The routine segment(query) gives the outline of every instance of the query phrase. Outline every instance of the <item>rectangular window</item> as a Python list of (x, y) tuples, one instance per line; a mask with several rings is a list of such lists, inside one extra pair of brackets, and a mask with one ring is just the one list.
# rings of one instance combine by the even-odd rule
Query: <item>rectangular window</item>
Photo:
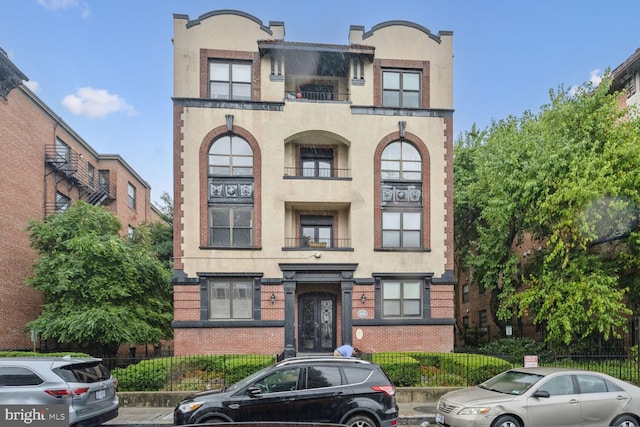
[(486, 293), (486, 289), (485, 285), (481, 282), (479, 282), (478, 285), (478, 294), (480, 295), (484, 295)]
[(463, 284), (462, 287), (462, 302), (468, 302), (469, 300), (469, 285), (467, 284)]
[(209, 213), (210, 235), (210, 245), (215, 246), (251, 246), (253, 243), (252, 229), (253, 229), (253, 207), (209, 207)]
[(106, 192), (104, 193), (110, 194), (110, 175), (109, 170), (99, 170), (98, 173), (98, 181), (99, 191)]
[(209, 319), (251, 319), (253, 311), (252, 303), (253, 299), (252, 290), (252, 285), (250, 281), (217, 280), (209, 280)]
[(211, 99), (251, 100), (251, 87), (252, 75), (250, 63), (212, 61), (209, 64), (209, 95)]
[(74, 167), (72, 163), (72, 152), (70, 146), (63, 141), (59, 138), (56, 138), (55, 148), (56, 152), (56, 157), (55, 161), (56, 169), (60, 171), (66, 175), (70, 175), (75, 172)]
[(307, 177), (318, 177), (327, 178), (333, 176), (333, 150), (329, 149), (309, 147), (303, 147), (300, 151), (300, 160), (302, 176)]
[(87, 163), (87, 175), (88, 186), (92, 189), (96, 188), (95, 187), (95, 168), (91, 163)]
[(61, 193), (57, 192), (56, 195), (56, 212), (62, 212), (71, 206), (71, 199), (65, 195)]
[(485, 332), (488, 326), (487, 319), (487, 312), (486, 310), (483, 310), (479, 311), (479, 328)]
[(55, 142), (56, 152), (56, 161), (62, 164), (70, 162), (71, 158), (71, 150), (68, 144), (67, 144), (59, 138), (56, 138), (56, 144)]
[(300, 233), (302, 240), (302, 247), (323, 248), (328, 248), (332, 247), (333, 227), (333, 216), (327, 216), (305, 215), (300, 217), (301, 228)]
[(421, 108), (421, 73), (414, 71), (392, 70), (387, 70), (382, 72), (382, 102), (384, 107), (415, 108)]
[(421, 212), (417, 211), (386, 211), (382, 213), (382, 246), (386, 248), (421, 248)]
[(129, 208), (134, 209), (136, 209), (136, 188), (133, 184), (129, 183), (128, 184), (128, 204)]
[(422, 282), (417, 280), (395, 281), (384, 281), (382, 285), (383, 313), (383, 318), (414, 317), (421, 317), (422, 312), (421, 307), (421, 296)]

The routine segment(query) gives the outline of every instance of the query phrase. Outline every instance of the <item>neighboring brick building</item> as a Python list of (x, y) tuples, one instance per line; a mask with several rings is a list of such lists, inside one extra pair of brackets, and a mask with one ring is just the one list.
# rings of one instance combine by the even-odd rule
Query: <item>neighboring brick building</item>
[(404, 21), (386, 21), (367, 31), (361, 26), (351, 26), (347, 46), (284, 41), (284, 22), (270, 22), (268, 26), (244, 11), (213, 11), (191, 20), (186, 15), (174, 15), (174, 288), (174, 354), (233, 353), (268, 353), (272, 354), (325, 353), (346, 342), (367, 351), (452, 351), (454, 342), (453, 205), (453, 109), (452, 32), (432, 33), (421, 25)]
[(25, 325), (39, 315), (42, 302), (41, 294), (25, 284), (25, 278), (31, 274), (36, 255), (30, 247), (28, 235), (25, 229), (30, 220), (43, 221), (46, 216), (61, 211), (79, 199), (95, 205), (103, 205), (119, 217), (125, 233), (142, 223), (158, 220), (159, 216), (150, 199), (150, 186), (118, 155), (97, 153), (56, 114), (26, 87), (21, 83), (28, 79), (9, 59), (4, 51), (0, 48), (0, 148), (5, 162), (0, 171), (0, 180), (3, 184), (3, 190), (0, 194), (0, 306), (0, 349), (31, 349), (32, 345), (29, 335), (25, 330)]
[(612, 90), (619, 90), (624, 91), (624, 95), (620, 100), (627, 105), (640, 105), (640, 93), (638, 93), (638, 88), (640, 84), (640, 47), (633, 54), (617, 67), (612, 72), (613, 81), (612, 86)]
[[(543, 329), (535, 325), (531, 315), (527, 315), (520, 318), (514, 318), (501, 324), (495, 321), (493, 314), (497, 310), (499, 289), (489, 292), (470, 284), (469, 278), (470, 272), (461, 270), (456, 272), (459, 279), (457, 287), (455, 304), (456, 308), (457, 330), (457, 345), (471, 345), (480, 344), (507, 336), (520, 337), (525, 337), (540, 341), (544, 340), (544, 333)], [(619, 91), (623, 92), (619, 104), (621, 108), (633, 105), (640, 105), (640, 95), (637, 89), (640, 84), (640, 49), (637, 49), (633, 54), (614, 69), (611, 73), (612, 83), (611, 92)], [(521, 244), (513, 249), (525, 260), (532, 255), (541, 245), (537, 242), (531, 240), (531, 236), (525, 235)], [(634, 344), (637, 336), (637, 322), (629, 321), (629, 333), (622, 333), (624, 343)]]

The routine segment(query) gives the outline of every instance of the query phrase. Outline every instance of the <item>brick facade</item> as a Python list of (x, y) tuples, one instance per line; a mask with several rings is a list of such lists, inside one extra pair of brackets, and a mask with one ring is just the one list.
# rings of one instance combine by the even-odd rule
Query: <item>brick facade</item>
[[(118, 155), (99, 155), (57, 115), (34, 94), (20, 83), (26, 79), (0, 48), (0, 87), (8, 92), (0, 98), (0, 149), (6, 162), (0, 170), (0, 182), (4, 183), (0, 199), (0, 251), (3, 255), (0, 264), (0, 327), (0, 350), (21, 349), (32, 349), (33, 345), (24, 327), (39, 315), (43, 301), (41, 294), (25, 284), (25, 279), (32, 274), (32, 265), (37, 254), (30, 248), (28, 234), (25, 230), (30, 220), (43, 221), (47, 215), (56, 213), (56, 193), (69, 197), (70, 202), (80, 199), (86, 200), (90, 195), (88, 179), (88, 164), (95, 168), (95, 181), (99, 171), (108, 171), (112, 194), (107, 205), (108, 209), (118, 216), (123, 226), (122, 233), (127, 233), (128, 226), (135, 227), (142, 223), (158, 220), (159, 216), (151, 206), (149, 185)], [(72, 178), (68, 172), (55, 171), (51, 159), (55, 156), (57, 139), (69, 147), (75, 170)], [(129, 208), (127, 202), (127, 189), (129, 182), (136, 187), (136, 209)]]

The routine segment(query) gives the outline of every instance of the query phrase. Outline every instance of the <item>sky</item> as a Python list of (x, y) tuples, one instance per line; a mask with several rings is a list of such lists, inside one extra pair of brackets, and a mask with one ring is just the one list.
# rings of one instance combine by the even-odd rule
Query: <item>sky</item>
[(267, 25), (271, 21), (284, 21), (286, 41), (339, 44), (347, 44), (350, 25), (362, 25), (368, 32), (374, 25), (391, 20), (406, 20), (422, 25), (436, 35), (441, 31), (453, 31), (454, 71), (454, 135), (458, 136), (476, 124), (481, 129), (510, 116), (521, 117), (525, 111), (538, 112), (542, 106), (549, 103), (550, 90), (577, 87), (589, 81), (597, 83), (606, 70), (615, 68), (640, 48), (640, 0), (612, 0), (607, 2), (590, 0), (350, 0), (327, 0), (316, 2), (300, 0), (0, 0), (0, 46), (19, 69), (29, 78), (28, 87), (100, 154), (118, 154), (152, 187), (151, 200), (162, 205), (160, 195), (166, 191), (173, 197), (172, 158), (173, 14), (184, 14), (193, 19), (212, 10), (232, 9), (249, 13)]

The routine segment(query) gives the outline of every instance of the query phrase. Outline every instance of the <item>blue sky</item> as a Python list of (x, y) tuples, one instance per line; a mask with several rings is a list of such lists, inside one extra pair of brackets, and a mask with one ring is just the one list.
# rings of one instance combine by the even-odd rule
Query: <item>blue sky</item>
[(600, 77), (608, 67), (613, 69), (640, 47), (640, 0), (613, 0), (609, 2), (586, 0), (394, 0), (311, 1), (291, 0), (1, 0), (0, 46), (29, 79), (32, 90), (100, 154), (120, 154), (152, 187), (152, 200), (157, 201), (164, 191), (172, 194), (172, 51), (173, 14), (187, 14), (192, 19), (212, 10), (235, 9), (250, 13), (267, 24), (271, 21), (284, 21), (287, 41), (347, 44), (349, 26), (362, 25), (367, 30), (379, 23), (390, 20), (407, 20), (420, 24), (436, 34), (440, 31), (453, 31), (454, 67), (454, 132), (457, 136), (475, 124), (484, 129), (493, 121), (520, 115), (527, 110), (535, 112), (549, 101), (549, 91), (561, 85), (569, 88)]

